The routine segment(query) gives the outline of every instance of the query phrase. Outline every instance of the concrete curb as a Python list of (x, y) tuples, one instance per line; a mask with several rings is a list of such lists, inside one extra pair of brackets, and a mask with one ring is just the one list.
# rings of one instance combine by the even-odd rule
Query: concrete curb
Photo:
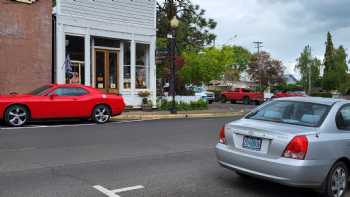
[(123, 114), (119, 116), (112, 117), (112, 120), (116, 120), (114, 121), (121, 120), (148, 120), (167, 119), (177, 119), (196, 118), (207, 118), (222, 117), (226, 117), (241, 116), (247, 113), (248, 112), (224, 112), (220, 113), (190, 113), (170, 114)]

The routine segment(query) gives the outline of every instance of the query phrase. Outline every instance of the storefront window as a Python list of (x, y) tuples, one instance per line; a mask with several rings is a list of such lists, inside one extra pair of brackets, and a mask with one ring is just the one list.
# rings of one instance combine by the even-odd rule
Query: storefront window
[(147, 85), (148, 81), (147, 79), (148, 77), (149, 60), (148, 53), (148, 45), (144, 44), (136, 44), (136, 88), (139, 89), (147, 89), (148, 83)]
[(66, 75), (66, 83), (69, 84), (84, 84), (85, 80), (84, 63), (84, 38), (82, 37), (75, 36), (71, 36), (67, 35), (66, 38), (66, 55), (64, 65), (64, 67)]
[(131, 87), (131, 66), (130, 68), (131, 62), (130, 44), (130, 42), (124, 42), (124, 89), (130, 89)]

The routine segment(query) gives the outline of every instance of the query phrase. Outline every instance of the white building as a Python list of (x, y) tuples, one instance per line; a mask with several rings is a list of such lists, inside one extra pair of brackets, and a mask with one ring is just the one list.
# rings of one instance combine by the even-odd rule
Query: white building
[[(148, 91), (152, 94), (149, 98), (156, 104), (156, 74), (155, 59), (156, 37), (156, 0), (57, 0), (57, 4), (54, 12), (55, 18), (55, 66), (54, 73), (56, 83), (80, 83), (101, 89), (106, 92), (120, 94), (124, 97), (126, 104), (135, 107), (139, 107), (142, 99), (137, 95), (141, 91)], [(73, 75), (67, 76), (64, 63), (68, 54), (73, 63)]]

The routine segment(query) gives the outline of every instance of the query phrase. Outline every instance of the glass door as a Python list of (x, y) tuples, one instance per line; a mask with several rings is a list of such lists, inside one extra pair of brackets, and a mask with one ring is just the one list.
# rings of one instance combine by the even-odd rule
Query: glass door
[(119, 63), (119, 52), (114, 50), (104, 50), (96, 49), (95, 52), (95, 87), (102, 90), (107, 93), (111, 93), (118, 94), (118, 85), (119, 79), (118, 75)]

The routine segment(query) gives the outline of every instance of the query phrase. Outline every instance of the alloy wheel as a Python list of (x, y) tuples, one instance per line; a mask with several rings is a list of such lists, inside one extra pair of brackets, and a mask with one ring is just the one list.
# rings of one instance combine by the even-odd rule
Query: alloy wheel
[(104, 123), (108, 121), (110, 117), (110, 115), (108, 110), (105, 106), (101, 106), (97, 108), (96, 108), (94, 116), (95, 116), (95, 120), (100, 123)]
[(27, 114), (26, 110), (19, 106), (14, 106), (8, 113), (8, 121), (11, 125), (16, 126), (20, 126), (27, 122)]
[(344, 193), (346, 188), (347, 180), (346, 170), (341, 166), (338, 166), (334, 171), (331, 178), (331, 190), (333, 197), (341, 197)]

